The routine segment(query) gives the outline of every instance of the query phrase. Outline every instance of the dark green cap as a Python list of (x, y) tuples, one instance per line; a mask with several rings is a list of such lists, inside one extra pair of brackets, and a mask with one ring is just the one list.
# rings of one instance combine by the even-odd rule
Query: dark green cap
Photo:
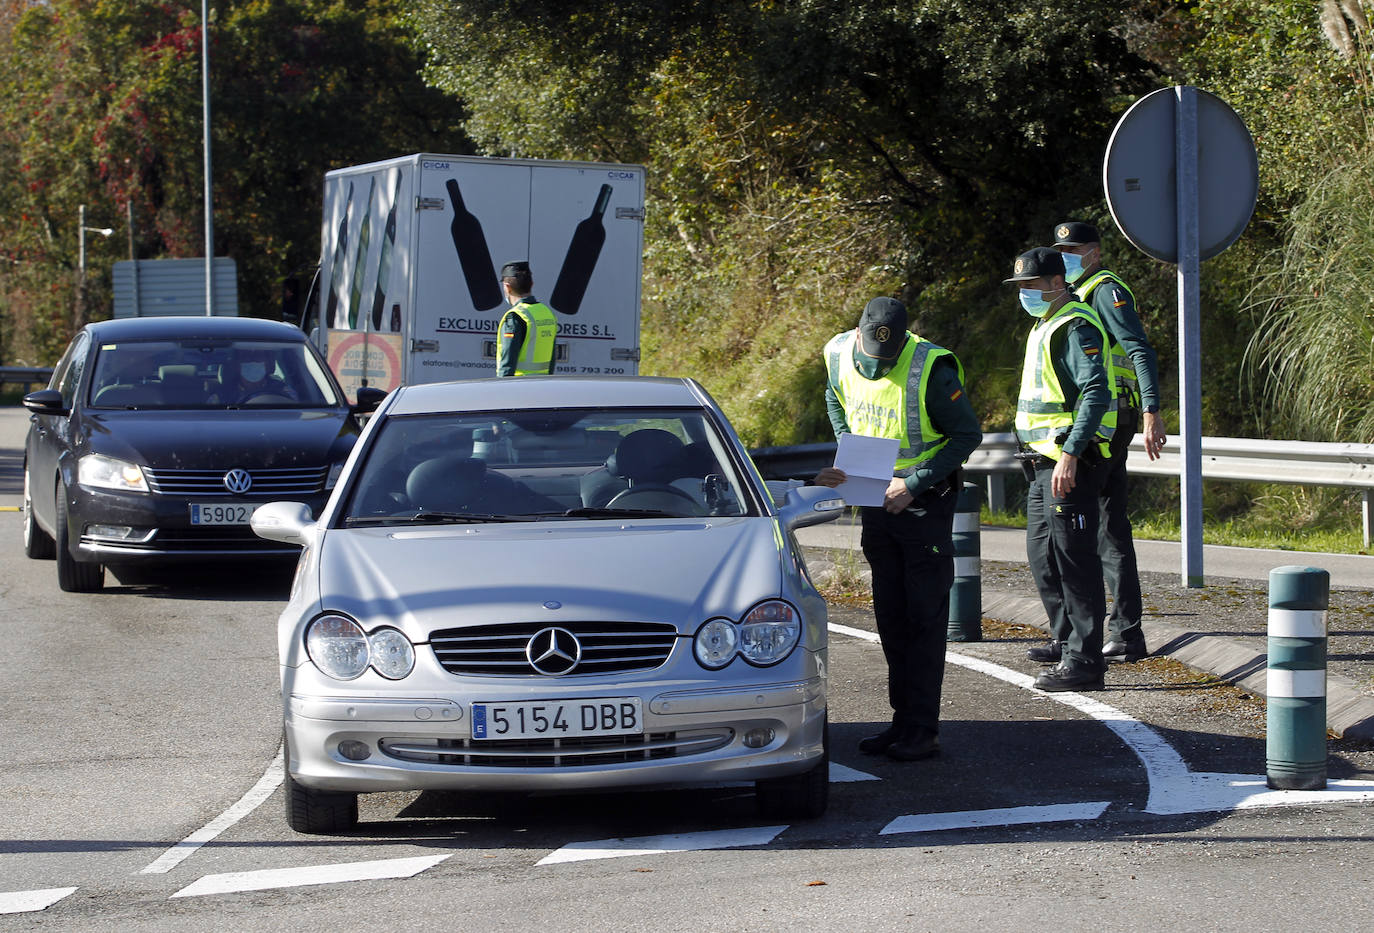
[(1066, 274), (1062, 255), (1059, 251), (1050, 247), (1037, 247), (1018, 256), (1014, 263), (1012, 278), (1005, 279), (1003, 283), (1014, 283), (1057, 275), (1062, 276)]

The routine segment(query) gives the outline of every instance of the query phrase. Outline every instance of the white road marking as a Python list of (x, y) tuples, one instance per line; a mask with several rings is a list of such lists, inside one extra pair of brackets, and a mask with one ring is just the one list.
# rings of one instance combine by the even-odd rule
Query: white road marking
[(632, 856), (644, 856), (669, 853), (765, 845), (773, 841), (787, 826), (783, 825), (627, 838), (616, 838), (574, 843), (566, 845), (540, 860), (537, 865), (553, 864), (587, 860)]
[(909, 815), (896, 818), (881, 830), (880, 835), (927, 832), (993, 826), (1006, 826), (1022, 824), (1097, 820), (1109, 805), (1109, 801), (1018, 807), (981, 810)]
[[(1152, 728), (1116, 708), (1081, 693), (1048, 693), (1034, 689), (1033, 677), (985, 660), (947, 650), (947, 662), (1008, 682), (1074, 708), (1107, 726), (1129, 747), (1145, 768), (1149, 789), (1145, 813), (1165, 815), (1332, 803), (1336, 802), (1374, 800), (1374, 781), (1330, 780), (1326, 789), (1311, 791), (1269, 790), (1264, 775), (1191, 772), (1183, 758)], [(832, 623), (829, 630), (877, 643), (877, 633)]]
[(0, 893), (0, 914), (8, 914), (39, 911), (43, 910), (75, 892), (77, 887), (58, 888)]
[(206, 875), (170, 896), (186, 897), (369, 880), (407, 878), (420, 873), (450, 857), (452, 853), (443, 855), (381, 860), (330, 865)]
[(882, 780), (879, 777), (832, 761), (829, 765), (829, 783), (837, 783), (872, 781)]
[(238, 801), (213, 820), (164, 853), (152, 863), (142, 869), (141, 873), (166, 873), (178, 865), (205, 844), (248, 815), (268, 798), (282, 782), (284, 773), (283, 753), (281, 748), (257, 783)]

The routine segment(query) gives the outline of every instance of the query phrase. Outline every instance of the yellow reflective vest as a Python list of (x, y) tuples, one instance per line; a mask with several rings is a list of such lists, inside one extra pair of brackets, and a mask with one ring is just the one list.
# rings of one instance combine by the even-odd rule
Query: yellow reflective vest
[(909, 476), (921, 462), (931, 459), (950, 439), (934, 428), (925, 409), (924, 400), (933, 363), (941, 357), (950, 357), (963, 381), (963, 367), (952, 352), (907, 331), (904, 347), (890, 371), (876, 379), (866, 378), (855, 365), (853, 359), (857, 329), (834, 336), (827, 344), (824, 352), (830, 385), (844, 408), (846, 422), (851, 432), (862, 435), (897, 439), (900, 444), (894, 472), (896, 476)]
[[(514, 375), (519, 376), (553, 373), (554, 367), (554, 348), (558, 325), (554, 312), (542, 303), (522, 300), (512, 307), (501, 319), (501, 325), (505, 324), (506, 316), (514, 314), (525, 322), (525, 337), (516, 357)], [(498, 325), (498, 355), (501, 351), (499, 335), (504, 328)], [(498, 358), (498, 372), (502, 360)]]
[[(1015, 433), (1022, 443), (1039, 453), (1054, 460), (1060, 460), (1063, 454), (1062, 445), (1074, 424), (1080, 394), (1074, 406), (1069, 406), (1052, 358), (1051, 337), (1075, 318), (1082, 318), (1090, 322), (1101, 334), (1104, 348), (1108, 346), (1110, 338), (1096, 311), (1082, 302), (1068, 301), (1050, 318), (1037, 322), (1027, 339), (1015, 424)], [(1117, 422), (1117, 387), (1115, 381), (1108, 378), (1111, 399), (1096, 433), (1100, 452), (1104, 458), (1110, 457), (1109, 444)]]
[[(1117, 388), (1119, 398), (1133, 400), (1137, 405), (1139, 398), (1138, 378), (1129, 355), (1108, 329), (1107, 336), (1110, 344), (1109, 351), (1109, 374)], [(1091, 305), (1089, 297), (1092, 291), (1099, 285), (1108, 280), (1121, 287), (1130, 295), (1133, 305), (1135, 301), (1132, 291), (1119, 277), (1107, 270), (1099, 270), (1073, 286), (1084, 303)]]

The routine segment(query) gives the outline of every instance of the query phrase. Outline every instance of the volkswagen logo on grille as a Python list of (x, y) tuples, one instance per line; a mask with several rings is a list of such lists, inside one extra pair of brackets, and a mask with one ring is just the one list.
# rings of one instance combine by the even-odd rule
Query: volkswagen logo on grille
[(239, 495), (246, 494), (252, 486), (252, 477), (246, 470), (235, 468), (226, 473), (223, 479), (223, 484), (229, 492)]
[(527, 659), (536, 672), (547, 675), (560, 675), (569, 673), (576, 668), (581, 659), (582, 646), (574, 634), (564, 628), (550, 627), (539, 630), (529, 641), (526, 648)]

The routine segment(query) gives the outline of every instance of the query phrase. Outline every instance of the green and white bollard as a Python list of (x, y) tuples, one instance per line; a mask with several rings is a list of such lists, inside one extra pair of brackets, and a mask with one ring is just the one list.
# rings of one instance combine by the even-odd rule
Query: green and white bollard
[(1267, 700), (1267, 784), (1270, 788), (1308, 790), (1325, 788), (1327, 782), (1326, 697), (1327, 613), (1329, 602), (1329, 572), (1319, 568), (1286, 566), (1271, 570), (1269, 580)]
[(953, 525), (953, 541), (955, 576), (950, 595), (950, 605), (947, 634), (947, 641), (960, 642), (980, 641), (982, 637), (980, 537), (980, 488), (975, 484), (965, 482), (957, 502)]

